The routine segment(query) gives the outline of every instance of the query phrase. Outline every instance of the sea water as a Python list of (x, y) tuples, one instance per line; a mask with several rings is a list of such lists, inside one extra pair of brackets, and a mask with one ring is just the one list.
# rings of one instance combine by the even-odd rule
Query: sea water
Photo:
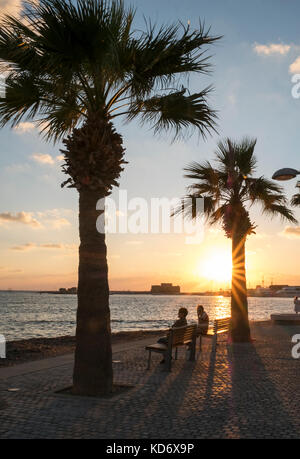
[[(75, 334), (77, 295), (51, 294), (42, 294), (34, 292), (0, 292), (0, 334), (4, 335), (7, 341), (38, 337), (54, 337)], [(216, 318), (230, 315), (230, 298), (186, 295), (182, 296), (130, 295), (115, 294), (110, 296), (111, 324), (112, 332), (140, 330), (155, 330), (166, 329), (176, 320), (179, 307), (186, 307), (189, 313), (187, 318), (189, 322), (197, 321), (196, 306), (201, 303), (207, 312), (211, 322)], [(293, 298), (248, 298), (250, 320), (256, 320), (260, 321), (270, 319), (270, 313), (293, 312)]]

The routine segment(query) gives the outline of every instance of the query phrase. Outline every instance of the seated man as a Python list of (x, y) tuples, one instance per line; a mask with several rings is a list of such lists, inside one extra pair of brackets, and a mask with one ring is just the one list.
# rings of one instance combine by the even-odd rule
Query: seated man
[(206, 335), (208, 330), (209, 324), (209, 317), (207, 313), (205, 311), (203, 306), (202, 305), (198, 305), (197, 307), (198, 325), (198, 332), (203, 335)]
[[(178, 318), (174, 323), (171, 328), (177, 328), (187, 326), (187, 322), (186, 317), (188, 315), (188, 311), (186, 308), (182, 307), (181, 307), (178, 312)], [(161, 344), (167, 344), (168, 342), (168, 336), (164, 336), (166, 337), (161, 337), (157, 342)], [(160, 362), (161, 364), (165, 363), (165, 361), (164, 359)]]

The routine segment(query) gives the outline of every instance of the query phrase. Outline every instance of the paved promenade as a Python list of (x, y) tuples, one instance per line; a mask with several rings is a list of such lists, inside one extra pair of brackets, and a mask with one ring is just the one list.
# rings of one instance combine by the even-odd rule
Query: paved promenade
[[(133, 386), (113, 398), (101, 399), (55, 394), (57, 390), (70, 386), (72, 381), (72, 356), (63, 356), (13, 367), (0, 369), (0, 438), (105, 438), (112, 439), (149, 438), (164, 439), (184, 438), (188, 439), (211, 438), (300, 438), (300, 359), (293, 359), (291, 355), (291, 335), (300, 334), (300, 327), (285, 327), (255, 324), (252, 333), (255, 340), (253, 344), (243, 344), (227, 347), (225, 343), (218, 346), (216, 354), (211, 353), (210, 341), (206, 340), (204, 350), (195, 363), (187, 361), (183, 348), (179, 353), (179, 360), (174, 363), (172, 373), (165, 373), (159, 363), (161, 356), (153, 356), (151, 371), (146, 370), (147, 357), (144, 347), (146, 343), (153, 342), (153, 338), (113, 348), (115, 383)], [(14, 392), (9, 389), (20, 389)]]

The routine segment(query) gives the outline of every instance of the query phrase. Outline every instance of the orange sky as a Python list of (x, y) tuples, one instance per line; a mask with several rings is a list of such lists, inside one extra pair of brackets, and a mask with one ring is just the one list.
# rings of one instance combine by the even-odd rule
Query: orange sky
[[(184, 235), (167, 234), (151, 235), (107, 235), (110, 287), (113, 290), (148, 290), (152, 284), (167, 282), (180, 285), (183, 291), (199, 291), (230, 287), (230, 270), (231, 242), (224, 237), (221, 230), (206, 228), (203, 243), (196, 245), (186, 245)], [(24, 225), (13, 222), (2, 222), (0, 226), (1, 241), (0, 246), (1, 259), (0, 266), (0, 288), (47, 290), (75, 286), (77, 281), (77, 266), (78, 262), (77, 247), (77, 218), (74, 212), (65, 209), (49, 212), (44, 215), (36, 215), (36, 220), (41, 224)], [(247, 242), (247, 269), (248, 287), (254, 287), (264, 279), (265, 284), (278, 283), (300, 284), (298, 262), (300, 255), (299, 237), (284, 233), (285, 226), (278, 222), (273, 232), (259, 233), (250, 237)], [(21, 244), (15, 244), (14, 240), (25, 241)]]

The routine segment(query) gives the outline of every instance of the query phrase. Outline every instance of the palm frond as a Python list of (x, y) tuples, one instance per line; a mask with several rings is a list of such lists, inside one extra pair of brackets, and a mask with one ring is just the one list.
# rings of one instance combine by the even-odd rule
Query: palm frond
[(195, 180), (197, 181), (191, 185), (187, 189), (191, 194), (198, 193), (203, 194), (201, 195), (212, 197), (216, 200), (220, 200), (221, 192), (220, 181), (222, 180), (220, 177), (219, 171), (213, 168), (209, 161), (200, 164), (195, 161), (183, 170), (187, 173), (183, 177)]
[(19, 76), (10, 76), (6, 79), (5, 86), (5, 95), (0, 98), (0, 125), (2, 126), (11, 121), (13, 126), (17, 125), (22, 119), (33, 119), (39, 110), (41, 103), (41, 97), (39, 85), (37, 81), (32, 76), (22, 72)]
[(255, 170), (256, 165), (257, 161), (254, 155), (254, 151), (256, 144), (257, 140), (244, 137), (240, 142), (236, 142), (233, 140), (228, 138), (218, 143), (218, 148), (216, 152), (216, 156), (221, 170), (228, 172), (230, 170), (237, 170), (240, 175), (244, 177), (251, 176)]
[(216, 209), (211, 213), (209, 221), (210, 225), (214, 225), (224, 220), (227, 211), (228, 205), (229, 204), (225, 203), (220, 206), (216, 207)]
[(142, 34), (140, 38), (132, 42), (134, 57), (134, 63), (129, 81), (132, 94), (137, 98), (149, 96), (151, 91), (156, 87), (165, 88), (173, 85), (178, 74), (186, 74), (191, 72), (202, 73), (208, 73), (210, 69), (209, 57), (202, 51), (202, 47), (213, 43), (221, 38), (220, 36), (210, 36), (210, 29), (206, 30), (204, 24), (199, 24), (199, 30), (193, 31), (179, 23), (166, 27), (161, 27), (156, 33), (156, 28), (150, 24), (147, 32)]
[(187, 96), (185, 94), (186, 90), (177, 91), (163, 96), (156, 96), (147, 100), (134, 102), (131, 107), (128, 114), (128, 121), (140, 115), (142, 122), (148, 121), (152, 124), (155, 133), (165, 130), (166, 131), (173, 129), (177, 138), (182, 133), (183, 129), (197, 128), (200, 134), (204, 137), (213, 131), (216, 131), (216, 112), (208, 106), (206, 98), (211, 88), (207, 88), (199, 93)]
[(281, 220), (286, 220), (292, 223), (297, 224), (298, 222), (294, 215), (294, 214), (291, 210), (287, 208), (285, 204), (281, 204), (273, 203), (266, 206), (263, 209), (263, 213), (265, 213), (271, 216), (272, 217), (279, 216), (283, 219)]
[(134, 9), (125, 7), (123, 2), (117, 0), (110, 2), (103, 0), (79, 0), (75, 3), (68, 0), (41, 0), (37, 6), (35, 1), (27, 2), (28, 6), (26, 18), (37, 34), (36, 44), (42, 53), (50, 58), (48, 65), (54, 68), (63, 64), (66, 68), (70, 67), (75, 70), (82, 69), (82, 65), (91, 72), (101, 68), (111, 74), (115, 66), (119, 66), (118, 46), (129, 38), (134, 14)]
[(66, 97), (66, 99), (56, 102), (56, 109), (52, 104), (51, 111), (48, 111), (45, 107), (41, 112), (41, 116), (45, 111), (45, 116), (40, 118), (37, 123), (41, 127), (41, 132), (46, 140), (50, 140), (51, 139), (55, 142), (59, 141), (66, 135), (71, 133), (72, 129), (74, 129), (80, 121), (82, 114), (76, 102), (76, 99)]
[[(264, 177), (260, 177), (258, 178), (246, 179), (245, 189), (248, 199), (253, 203), (259, 202), (263, 205), (269, 203), (270, 199), (273, 201), (275, 194), (279, 200), (284, 200), (283, 189), (282, 187), (278, 185), (273, 181), (269, 180)], [(286, 204), (286, 201), (283, 203)]]
[(196, 193), (188, 195), (183, 198), (181, 203), (178, 207), (174, 209), (171, 216), (183, 215), (184, 219), (189, 220), (193, 220), (198, 218), (201, 216), (205, 216), (207, 220), (215, 209), (216, 203), (214, 199), (208, 196), (202, 196)]
[(218, 179), (219, 175), (217, 169), (213, 168), (210, 162), (206, 161), (207, 162), (201, 163), (193, 162), (188, 166), (184, 168), (184, 171), (187, 172), (184, 176), (186, 178), (196, 179), (196, 180), (210, 184), (214, 184), (215, 186), (218, 182)]
[(236, 165), (242, 175), (246, 177), (252, 175), (255, 171), (257, 160), (254, 154), (255, 147), (258, 139), (250, 139), (245, 137), (240, 143), (236, 145), (237, 154), (236, 155)]
[(6, 81), (6, 92), (5, 97), (0, 97), (0, 125), (4, 125), (10, 121), (13, 127), (23, 120), (32, 120), (42, 127), (41, 131), (46, 139), (52, 138), (55, 142), (68, 133), (76, 126), (80, 119), (85, 116), (85, 107), (79, 105), (78, 94), (78, 89), (69, 84), (69, 87), (61, 87), (59, 80), (55, 82), (49, 80), (34, 78), (26, 73), (21, 73), (18, 77), (12, 76), (8, 77)]
[(291, 204), (291, 205), (296, 207), (299, 206), (300, 206), (300, 194), (296, 194), (292, 197)]

